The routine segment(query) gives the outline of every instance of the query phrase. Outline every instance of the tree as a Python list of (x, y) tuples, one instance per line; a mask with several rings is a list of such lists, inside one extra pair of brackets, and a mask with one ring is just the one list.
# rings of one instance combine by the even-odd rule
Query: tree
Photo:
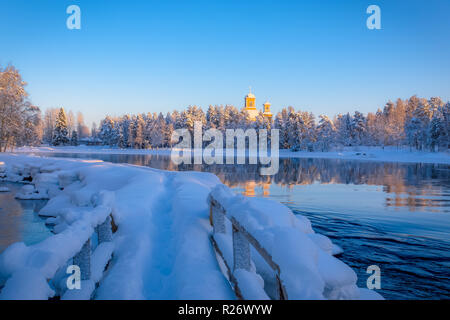
[(12, 66), (9, 66), (4, 69), (0, 67), (0, 152), (6, 152), (7, 148), (12, 148), (19, 138), (22, 128), (24, 113), (29, 105), (29, 103), (27, 99), (28, 95), (25, 89), (26, 84), (19, 73), (19, 71)]
[(42, 127), (41, 110), (36, 106), (30, 105), (27, 106), (23, 115), (23, 128), (21, 132), (20, 139), (20, 145), (24, 146), (25, 145), (34, 146), (40, 144), (42, 139), (43, 134)]
[(352, 121), (351, 129), (353, 138), (353, 144), (358, 145), (364, 145), (366, 141), (367, 125), (367, 121), (365, 117), (361, 112), (355, 111)]
[(59, 110), (56, 108), (47, 108), (45, 112), (43, 122), (43, 138), (44, 142), (50, 144), (52, 143), (54, 127), (58, 113)]
[(76, 129), (78, 136), (78, 138), (84, 138), (89, 136), (90, 132), (89, 133), (89, 128), (85, 125), (84, 121), (84, 117), (82, 113), (78, 111), (77, 116), (77, 129)]
[(68, 132), (68, 124), (66, 114), (63, 108), (60, 108), (58, 115), (56, 119), (52, 141), (53, 146), (67, 145), (69, 143)]
[(112, 146), (113, 138), (114, 121), (108, 116), (103, 120), (101, 121), (99, 131), (99, 137), (104, 145), (107, 145)]
[(74, 130), (72, 133), (71, 139), (71, 143), (69, 143), (73, 146), (78, 146), (79, 144), (78, 138), (78, 134), (77, 131)]
[(353, 121), (352, 116), (348, 113), (344, 115), (339, 114), (336, 120), (337, 138), (341, 145), (346, 146), (352, 146), (354, 139), (353, 124), (352, 126)]
[(325, 151), (329, 151), (330, 149), (333, 145), (335, 141), (336, 129), (332, 121), (325, 115), (320, 115), (319, 118), (320, 118), (318, 127), (317, 128), (317, 136), (318, 134), (317, 142), (319, 149), (323, 152)]
[(91, 136), (93, 139), (97, 139), (98, 132), (97, 131), (97, 124), (94, 122), (93, 121), (91, 128)]
[(133, 139), (134, 143), (133, 148), (140, 149), (144, 148), (144, 129), (145, 123), (143, 118), (142, 115), (138, 115), (134, 120), (133, 133)]

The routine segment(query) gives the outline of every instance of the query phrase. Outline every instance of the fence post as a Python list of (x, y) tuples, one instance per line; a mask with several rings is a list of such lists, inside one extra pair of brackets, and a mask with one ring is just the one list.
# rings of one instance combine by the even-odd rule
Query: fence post
[(88, 239), (78, 254), (74, 256), (73, 260), (73, 264), (78, 266), (80, 268), (81, 274), (81, 280), (89, 280), (91, 277), (91, 241), (92, 240)]
[(109, 242), (112, 241), (112, 235), (111, 218), (112, 217), (108, 216), (105, 221), (101, 224), (97, 226), (98, 242), (98, 244), (105, 242)]
[(251, 258), (250, 245), (248, 241), (241, 231), (233, 225), (233, 258), (234, 262), (233, 271), (237, 269), (243, 269), (250, 272), (251, 262)]
[(213, 204), (215, 203), (211, 201), (210, 207), (212, 218), (214, 233), (226, 233), (225, 222), (225, 217), (223, 213), (218, 211), (220, 210)]

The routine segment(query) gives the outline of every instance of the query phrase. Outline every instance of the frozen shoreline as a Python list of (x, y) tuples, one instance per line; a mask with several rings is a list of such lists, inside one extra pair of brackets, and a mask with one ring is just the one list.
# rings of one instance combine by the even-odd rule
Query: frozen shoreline
[[(380, 147), (362, 147), (348, 147), (338, 151), (320, 152), (309, 152), (303, 151), (295, 152), (288, 150), (280, 150), (279, 155), (280, 158), (314, 158), (335, 159), (350, 160), (373, 161), (389, 162), (412, 163), (423, 163), (450, 164), (450, 152), (437, 152), (411, 151), (407, 148), (386, 147), (383, 149)], [(142, 155), (165, 155), (170, 156), (172, 149), (155, 149), (151, 150), (131, 149), (122, 149), (99, 146), (81, 146), (75, 147), (71, 146), (63, 147), (54, 147), (43, 146), (39, 147), (23, 147), (15, 149), (12, 153), (67, 153), (90, 154), (113, 154)]]

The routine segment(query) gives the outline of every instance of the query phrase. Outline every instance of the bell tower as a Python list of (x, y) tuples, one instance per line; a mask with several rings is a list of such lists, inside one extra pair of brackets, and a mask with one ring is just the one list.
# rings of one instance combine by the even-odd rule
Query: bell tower
[(250, 109), (256, 109), (256, 97), (253, 95), (251, 91), (251, 87), (248, 89), (250, 89), (249, 93), (245, 98), (245, 109), (249, 110)]
[(270, 108), (271, 108), (271, 104), (269, 102), (265, 102), (263, 106), (263, 113), (264, 117), (269, 118), (267, 119), (271, 120), (273, 115), (272, 114)]
[(251, 86), (248, 94), (245, 98), (245, 105), (243, 110), (247, 111), (249, 115), (251, 120), (255, 120), (259, 113), (259, 112), (256, 107), (256, 99), (255, 95), (251, 92)]

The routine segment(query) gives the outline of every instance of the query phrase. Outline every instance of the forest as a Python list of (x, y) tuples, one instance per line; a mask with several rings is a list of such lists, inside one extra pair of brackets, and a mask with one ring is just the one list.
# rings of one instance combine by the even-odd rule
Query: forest
[(105, 116), (97, 127), (94, 122), (90, 128), (85, 124), (83, 114), (79, 112), (75, 116), (72, 111), (67, 112), (64, 108), (47, 108), (44, 113), (30, 102), (28, 94), (25, 89), (26, 84), (17, 69), (12, 66), (0, 69), (0, 151), (4, 152), (18, 146), (32, 146), (46, 144), (57, 146), (85, 144), (99, 144), (111, 147), (140, 149), (169, 148), (175, 144), (171, 139), (174, 130), (184, 128), (193, 131), (194, 122), (200, 121), (205, 129), (216, 128), (224, 133), (226, 129), (280, 129), (280, 148), (296, 151), (329, 151), (339, 147), (356, 146), (407, 146), (414, 150), (435, 151), (447, 151), (450, 146), (450, 102), (444, 102), (440, 97), (422, 98), (413, 96), (406, 100), (398, 99), (394, 102), (388, 101), (384, 106), (366, 115), (356, 110), (353, 114), (338, 114), (331, 118), (325, 114), (316, 117), (313, 113), (296, 109), (291, 106), (284, 108), (271, 119), (265, 118), (261, 112), (255, 119), (251, 119), (247, 112), (230, 105), (222, 106), (209, 106), (206, 112), (198, 106), (189, 106), (186, 110), (161, 113), (126, 114), (120, 117)]

